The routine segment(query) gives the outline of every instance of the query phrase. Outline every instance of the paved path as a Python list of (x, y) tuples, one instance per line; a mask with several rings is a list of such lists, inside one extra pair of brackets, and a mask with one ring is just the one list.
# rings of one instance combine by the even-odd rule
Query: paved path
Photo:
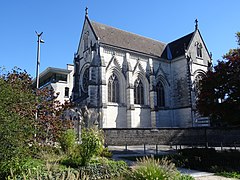
[[(124, 147), (113, 146), (109, 148), (113, 153), (113, 159), (118, 160), (123, 160), (130, 166), (134, 166), (135, 162), (133, 161), (127, 160), (122, 158), (122, 157), (137, 156), (143, 156), (147, 155), (154, 154), (154, 150), (153, 149), (149, 149), (144, 152), (146, 153), (143, 153), (142, 147), (131, 147), (131, 149), (126, 151), (125, 149), (124, 151)], [(214, 175), (214, 173), (205, 172), (194, 170), (187, 169), (183, 168), (176, 168), (183, 174), (188, 174), (195, 178), (195, 180), (237, 180), (233, 178), (227, 178), (219, 176)], [(162, 151), (159, 151), (158, 154), (168, 154), (176, 152), (174, 151), (176, 150), (169, 149), (167, 148)]]

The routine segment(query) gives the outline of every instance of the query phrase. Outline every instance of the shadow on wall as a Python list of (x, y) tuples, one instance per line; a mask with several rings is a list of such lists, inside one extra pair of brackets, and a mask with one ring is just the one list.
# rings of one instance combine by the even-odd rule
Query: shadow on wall
[(127, 118), (126, 107), (117, 107), (117, 111), (116, 114), (117, 112), (116, 121), (116, 128), (122, 128), (127, 127)]
[(139, 117), (140, 119), (140, 127), (143, 128), (150, 128), (151, 126), (151, 116), (150, 109), (141, 109), (139, 116), (141, 117)]

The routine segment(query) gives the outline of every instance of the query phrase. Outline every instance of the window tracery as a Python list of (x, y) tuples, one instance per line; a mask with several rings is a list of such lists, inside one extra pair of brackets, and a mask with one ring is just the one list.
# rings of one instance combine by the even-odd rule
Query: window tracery
[(197, 97), (200, 93), (201, 80), (203, 79), (204, 75), (202, 74), (198, 74), (195, 78), (195, 84), (194, 82), (195, 86), (195, 88), (194, 86), (195, 91)]
[(108, 102), (112, 102), (119, 103), (119, 81), (116, 75), (114, 74), (112, 75), (111, 75), (108, 81)]
[(89, 68), (87, 68), (84, 72), (82, 82), (82, 88), (84, 92), (87, 92), (88, 91), (89, 79)]
[(165, 105), (165, 95), (164, 88), (163, 84), (159, 81), (156, 86), (157, 98), (157, 106), (160, 107), (164, 107)]
[(144, 87), (142, 82), (140, 78), (138, 78), (134, 83), (134, 103), (137, 104), (143, 105), (144, 103)]

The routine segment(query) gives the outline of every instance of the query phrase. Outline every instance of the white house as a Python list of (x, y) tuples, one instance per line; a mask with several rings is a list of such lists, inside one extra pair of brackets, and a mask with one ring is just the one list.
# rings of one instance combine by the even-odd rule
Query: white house
[(49, 67), (42, 72), (39, 76), (39, 82), (40, 88), (46, 88), (44, 87), (52, 88), (56, 94), (58, 94), (57, 100), (62, 104), (66, 101), (69, 101), (72, 94), (73, 84), (73, 80), (74, 66), (70, 64), (67, 64), (67, 69)]
[(86, 105), (90, 109), (97, 111), (99, 115), (97, 120), (101, 128), (111, 128), (166, 127), (191, 127), (197, 125), (198, 116), (195, 105), (198, 83), (205, 73), (211, 66), (211, 56), (200, 33), (197, 20), (194, 31), (169, 43), (165, 43), (125, 31), (110, 26), (95, 22), (90, 20), (86, 11), (85, 19), (77, 52), (74, 59), (74, 76), (73, 101), (78, 104), (78, 108)]

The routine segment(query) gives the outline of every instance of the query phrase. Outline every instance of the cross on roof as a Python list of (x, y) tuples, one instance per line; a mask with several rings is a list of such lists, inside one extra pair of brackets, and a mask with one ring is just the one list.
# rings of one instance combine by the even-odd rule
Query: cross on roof
[(88, 16), (88, 7), (86, 7), (85, 10), (85, 16)]
[(198, 28), (198, 20), (196, 18), (195, 23), (195, 30), (199, 29)]

